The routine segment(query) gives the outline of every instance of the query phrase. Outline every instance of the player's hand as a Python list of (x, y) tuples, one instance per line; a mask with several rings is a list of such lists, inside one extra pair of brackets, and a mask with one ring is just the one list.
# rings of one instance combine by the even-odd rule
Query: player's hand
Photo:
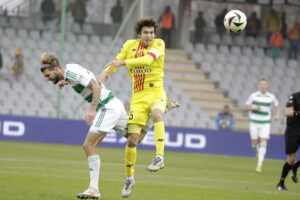
[(59, 87), (61, 90), (64, 86), (69, 84), (67, 81), (63, 80), (62, 79), (59, 83)]
[(97, 76), (97, 80), (100, 82), (106, 82), (107, 81), (109, 77), (109, 73), (105, 71), (104, 71), (99, 75)]
[(95, 117), (97, 113), (96, 110), (89, 110), (86, 115), (85, 118), (86, 124), (90, 126), (91, 126)]
[(253, 111), (260, 111), (260, 106), (255, 106), (254, 108), (253, 106)]

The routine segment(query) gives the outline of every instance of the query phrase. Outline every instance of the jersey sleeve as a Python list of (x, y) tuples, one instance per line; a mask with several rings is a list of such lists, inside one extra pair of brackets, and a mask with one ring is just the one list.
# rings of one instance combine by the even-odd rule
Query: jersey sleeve
[(126, 64), (126, 67), (143, 66), (147, 66), (151, 65), (154, 60), (153, 56), (152, 56), (148, 54), (147, 54), (144, 56), (136, 58), (128, 59), (125, 60)]
[(67, 67), (66, 72), (66, 79), (71, 81), (77, 84), (79, 84), (85, 87), (87, 87), (90, 82), (94, 77), (94, 75), (89, 71), (82, 67), (78, 65), (71, 65)]
[(294, 107), (295, 104), (294, 101), (295, 98), (294, 97), (295, 95), (294, 94), (290, 96), (286, 104), (286, 107)]
[(127, 54), (129, 47), (131, 43), (129, 39), (128, 41), (125, 42), (120, 52), (117, 54), (116, 59), (119, 60), (125, 60), (127, 58)]
[(275, 107), (278, 107), (279, 106), (279, 102), (275, 95), (273, 97), (273, 102)]
[(253, 94), (251, 94), (248, 98), (246, 102), (247, 107), (248, 106), (251, 106), (253, 102)]

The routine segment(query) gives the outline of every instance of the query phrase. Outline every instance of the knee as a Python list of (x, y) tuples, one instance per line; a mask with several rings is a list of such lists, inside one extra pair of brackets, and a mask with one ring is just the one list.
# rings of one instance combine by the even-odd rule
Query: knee
[(93, 150), (93, 146), (89, 143), (84, 143), (82, 147), (83, 147), (84, 151), (87, 153), (92, 151)]
[(293, 165), (296, 159), (296, 156), (292, 154), (293, 155), (289, 155), (287, 159), (287, 162), (291, 165)]
[(130, 136), (129, 135), (128, 140), (127, 146), (130, 147), (136, 147), (136, 146), (139, 142), (139, 138), (137, 137)]
[(154, 123), (161, 121), (162, 121), (163, 117), (163, 115), (162, 111), (158, 110), (154, 110), (152, 113), (152, 118)]
[(260, 143), (260, 147), (267, 148), (267, 141), (261, 141)]

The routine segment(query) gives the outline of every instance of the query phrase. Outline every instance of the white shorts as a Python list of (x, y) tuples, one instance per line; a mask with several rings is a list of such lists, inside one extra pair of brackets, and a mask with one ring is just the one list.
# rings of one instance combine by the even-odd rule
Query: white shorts
[(255, 139), (262, 138), (269, 139), (270, 137), (270, 125), (271, 125), (270, 123), (260, 124), (255, 123), (251, 122), (250, 123), (249, 127), (250, 131), (250, 136), (252, 140), (257, 140)]
[(115, 97), (111, 100), (105, 105), (99, 109), (89, 130), (91, 132), (105, 134), (111, 133), (113, 129), (114, 129), (121, 134), (124, 135), (127, 133), (127, 126), (128, 116), (123, 104), (118, 98)]

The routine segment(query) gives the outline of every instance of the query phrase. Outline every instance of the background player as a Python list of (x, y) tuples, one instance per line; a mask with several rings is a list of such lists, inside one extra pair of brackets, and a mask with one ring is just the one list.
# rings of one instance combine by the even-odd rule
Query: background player
[(164, 137), (165, 131), (163, 119), (163, 114), (165, 110), (167, 99), (163, 86), (164, 70), (165, 45), (163, 40), (155, 38), (157, 28), (157, 24), (153, 18), (145, 18), (138, 21), (135, 28), (139, 39), (130, 40), (126, 41), (120, 53), (116, 56), (116, 60), (112, 60), (106, 64), (106, 70), (99, 75), (100, 81), (106, 81), (110, 73), (116, 72), (119, 66), (126, 66), (132, 79), (132, 97), (128, 125), (128, 134), (129, 132), (128, 142), (125, 151), (125, 162), (127, 179), (124, 187), (122, 191), (122, 197), (127, 197), (130, 195), (132, 188), (135, 183), (133, 175), (134, 175), (134, 167), (137, 155), (136, 147), (141, 129), (145, 125), (150, 113), (153, 119), (154, 125), (154, 135), (156, 147), (156, 157), (151, 165), (146, 168), (150, 171), (156, 171), (164, 167), (163, 157), (164, 153)]
[(250, 131), (250, 135), (252, 142), (252, 146), (258, 155), (258, 160), (256, 170), (258, 173), (262, 172), (262, 166), (266, 152), (267, 146), (267, 142), (270, 138), (271, 120), (271, 107), (273, 103), (275, 107), (275, 111), (274, 120), (278, 120), (280, 115), (279, 104), (277, 98), (272, 94), (268, 92), (268, 81), (265, 79), (261, 79), (258, 85), (259, 91), (252, 93), (249, 97), (246, 103), (246, 108), (249, 112), (250, 123), (249, 126)]
[(287, 121), (285, 135), (285, 151), (288, 156), (286, 161), (282, 168), (281, 177), (279, 182), (277, 185), (277, 190), (287, 190), (284, 183), (285, 179), (291, 169), (292, 174), (291, 179), (292, 177), (293, 182), (297, 183), (298, 181), (297, 174), (297, 170), (300, 165), (300, 161), (298, 160), (295, 164), (295, 162), (297, 155), (296, 153), (300, 145), (300, 92), (291, 95), (286, 105), (285, 114), (287, 117)]

